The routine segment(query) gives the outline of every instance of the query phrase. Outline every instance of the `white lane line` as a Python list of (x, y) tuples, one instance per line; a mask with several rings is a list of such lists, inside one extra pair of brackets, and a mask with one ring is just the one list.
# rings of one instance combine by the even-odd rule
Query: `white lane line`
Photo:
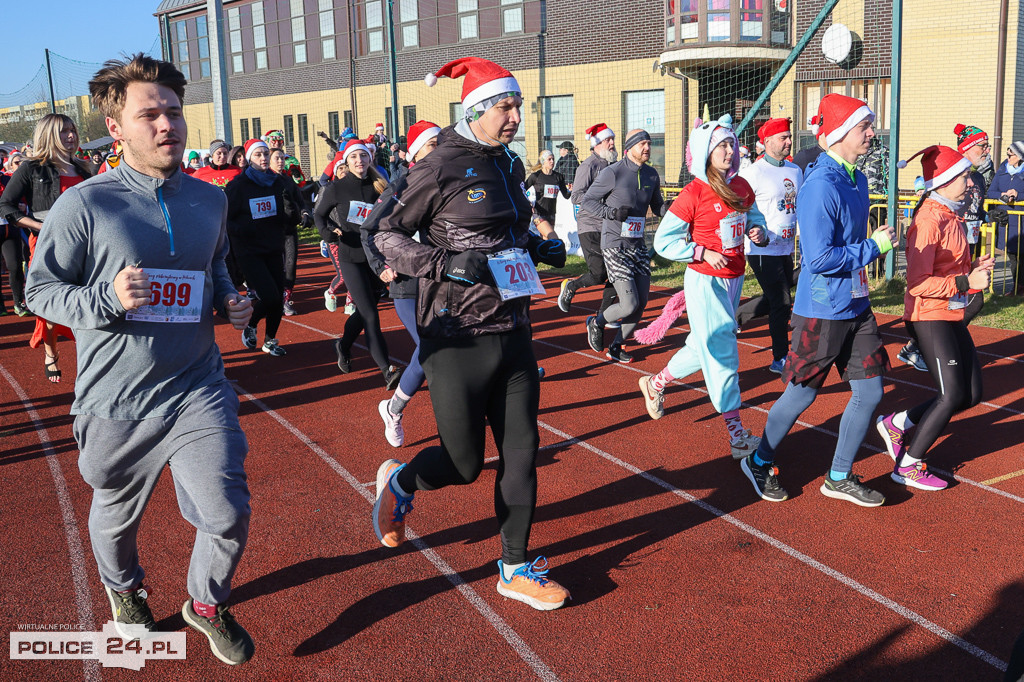
[[(562, 439), (558, 446), (568, 443), (580, 446), (619, 466), (692, 503), (809, 566), (827, 575), (907, 619), (915, 623), (1002, 671), (1006, 671), (1007, 663), (943, 628), (935, 623), (836, 570), (791, 547), (681, 489), (578, 438), (538, 420), (538, 425)], [(534, 342), (558, 349), (564, 352), (604, 362), (604, 358), (534, 338)], [(1005, 492), (962, 477), (955, 477), (958, 480), (1024, 503), (1024, 499)], [(835, 432), (798, 420), (798, 424), (838, 438)], [(639, 374), (650, 376), (649, 372), (622, 363), (610, 363)], [(679, 381), (688, 389), (707, 394), (706, 390)], [(768, 409), (743, 404), (747, 407), (767, 414)], [(309, 330), (330, 336), (327, 332), (301, 324)], [(361, 493), (372, 500), (370, 493), (364, 489)], [(314, 445), (308, 438), (301, 437), (307, 444)], [(951, 473), (943, 471), (947, 475), (954, 477)]]
[[(65, 538), (67, 543), (75, 597), (74, 598), (80, 626), (84, 632), (94, 632), (96, 628), (93, 616), (93, 607), (87, 576), (85, 555), (75, 513), (60, 462), (52, 446), (48, 433), (28, 396), (12, 375), (0, 364), (0, 372), (11, 386), (23, 405), (37, 432), (54, 485), (61, 513)], [(102, 679), (98, 659), (83, 660), (84, 679), (90, 682), (97, 682)]]
[[(504, 620), (480, 596), (437, 552), (423, 541), (412, 529), (406, 526), (406, 537), (419, 551), (497, 631), (540, 679), (553, 682), (559, 680), (554, 672)], [(239, 385), (234, 384), (233, 389), (274, 419), (319, 457), (371, 505), (375, 502), (375, 495), (333, 457), (303, 432), (274, 410)]]
[(960, 637), (912, 610), (879, 593), (833, 568), (813, 558), (660, 478), (563, 431), (543, 422), (538, 422), (539, 426), (568, 442), (581, 447), (612, 463), (697, 506), (716, 517), (757, 538), (806, 565), (828, 576), (908, 620), (918, 625), (1003, 672), (1007, 670), (1007, 663), (992, 654)]

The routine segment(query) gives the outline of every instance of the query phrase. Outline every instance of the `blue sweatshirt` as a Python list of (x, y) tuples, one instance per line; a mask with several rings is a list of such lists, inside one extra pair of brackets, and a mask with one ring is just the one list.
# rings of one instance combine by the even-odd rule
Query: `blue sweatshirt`
[(806, 172), (797, 209), (797, 218), (799, 229), (801, 270), (792, 312), (807, 318), (830, 319), (853, 319), (871, 307), (868, 296), (854, 297), (854, 291), (859, 287), (866, 266), (881, 255), (878, 245), (866, 235), (869, 204), (867, 180), (863, 173), (856, 170), (852, 181), (847, 169), (827, 153), (819, 156)]
[[(116, 168), (64, 191), (45, 218), (27, 280), (26, 297), (30, 308), (45, 319), (70, 327), (76, 335), (78, 370), (71, 413), (120, 420), (135, 420), (172, 415), (199, 389), (224, 380), (223, 363), (214, 339), (213, 308), (222, 310), (226, 295), (236, 292), (225, 267), (227, 201), (223, 190), (179, 172), (167, 179), (158, 179), (136, 172), (124, 160)], [(204, 274), (202, 301), (192, 301), (199, 310), (198, 323), (168, 323), (128, 319), (111, 283), (122, 268), (139, 263), (141, 268), (194, 271)]]

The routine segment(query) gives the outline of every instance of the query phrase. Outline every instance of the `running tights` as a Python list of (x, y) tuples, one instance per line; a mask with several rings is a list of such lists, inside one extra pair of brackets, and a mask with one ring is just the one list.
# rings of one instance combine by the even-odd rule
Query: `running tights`
[(421, 339), (421, 360), (430, 388), (430, 395), (442, 445), (423, 449), (398, 473), (398, 484), (404, 491), (432, 490), (452, 485), (465, 485), (474, 482), (481, 473), (484, 462), (486, 426), (490, 425), (499, 456), (494, 494), (494, 503), (502, 540), (502, 561), (506, 564), (524, 563), (536, 502), (536, 459), (538, 444), (539, 375), (528, 326), (505, 333), (452, 339)]
[(980, 364), (972, 338), (964, 322), (958, 321), (915, 321), (912, 328), (916, 336), (921, 354), (932, 378), (939, 388), (939, 395), (909, 410), (907, 414), (910, 421), (917, 425), (907, 449), (907, 454), (914, 459), (925, 459), (929, 450), (955, 414), (978, 404), (982, 398), (982, 381)]
[(283, 294), (284, 282), (283, 259), (281, 250), (260, 254), (236, 253), (236, 260), (244, 275), (247, 286), (256, 293), (257, 299), (253, 301), (253, 313), (248, 326), (255, 327), (260, 320), (266, 319), (266, 328), (265, 333), (267, 339), (276, 338), (283, 313)]
[(9, 274), (9, 282), (12, 294), (13, 304), (18, 305), (24, 300), (24, 293), (25, 275), (23, 265), (23, 244), (21, 238), (20, 230), (13, 229), (8, 226), (0, 226), (0, 234), (3, 234), (3, 230), (8, 230), (11, 234), (5, 234), (2, 244), (2, 256)]
[(597, 323), (602, 327), (609, 321), (621, 321), (621, 326), (611, 346), (620, 345), (630, 338), (643, 314), (649, 298), (650, 276), (634, 273), (634, 279), (618, 280), (612, 284), (619, 300), (597, 315)]
[(399, 387), (404, 394), (411, 398), (422, 386), (425, 376), (419, 360), (420, 340), (416, 324), (416, 312), (417, 300), (410, 298), (394, 299), (394, 307), (401, 322), (415, 343), (415, 347), (407, 367), (400, 379)]
[(339, 261), (340, 271), (357, 310), (347, 318), (340, 344), (346, 352), (350, 350), (360, 333), (365, 331), (367, 345), (371, 356), (381, 371), (386, 373), (390, 365), (388, 349), (381, 327), (377, 306), (379, 299), (378, 290), (373, 281), (376, 277), (366, 262), (356, 263)]

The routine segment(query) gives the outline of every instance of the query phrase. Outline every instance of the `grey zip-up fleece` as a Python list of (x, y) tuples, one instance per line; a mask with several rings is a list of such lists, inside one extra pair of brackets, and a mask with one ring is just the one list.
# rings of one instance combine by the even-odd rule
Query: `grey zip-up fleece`
[(582, 206), (587, 212), (603, 217), (601, 249), (621, 247), (646, 247), (644, 238), (626, 238), (621, 236), (622, 223), (611, 219), (611, 213), (615, 208), (629, 207), (631, 216), (646, 217), (649, 207), (653, 210), (655, 217), (661, 216), (664, 203), (660, 187), (660, 176), (654, 168), (647, 164), (639, 166), (625, 154), (621, 159), (602, 170), (588, 189), (583, 199)]
[(570, 199), (572, 203), (579, 207), (576, 217), (577, 233), (598, 232), (602, 231), (603, 219), (600, 215), (591, 214), (583, 208), (583, 199), (587, 191), (600, 172), (610, 164), (607, 160), (593, 152), (580, 165), (576, 172)]
[[(26, 300), (31, 309), (45, 319), (70, 327), (76, 335), (78, 373), (71, 413), (121, 420), (135, 420), (172, 415), (199, 389), (224, 380), (223, 363), (212, 332), (214, 306), (224, 315), (223, 304), (226, 295), (237, 292), (225, 267), (227, 199), (221, 189), (178, 172), (166, 180), (140, 174), (123, 161), (116, 168), (64, 191), (47, 215), (28, 274)], [(128, 320), (111, 283), (122, 268), (139, 263), (141, 268), (205, 271), (203, 296), (198, 323), (159, 323)]]

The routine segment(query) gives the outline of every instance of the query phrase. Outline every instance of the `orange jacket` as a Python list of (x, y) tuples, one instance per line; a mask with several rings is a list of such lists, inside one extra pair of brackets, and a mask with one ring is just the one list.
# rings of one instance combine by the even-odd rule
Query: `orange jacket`
[(907, 288), (905, 294), (905, 313), (903, 319), (912, 321), (927, 320), (939, 320), (958, 321), (964, 318), (963, 304), (967, 301), (957, 286), (957, 277), (966, 277), (971, 271), (971, 258), (961, 219), (951, 210), (938, 202), (926, 199), (908, 229), (906, 253), (907, 267)]

